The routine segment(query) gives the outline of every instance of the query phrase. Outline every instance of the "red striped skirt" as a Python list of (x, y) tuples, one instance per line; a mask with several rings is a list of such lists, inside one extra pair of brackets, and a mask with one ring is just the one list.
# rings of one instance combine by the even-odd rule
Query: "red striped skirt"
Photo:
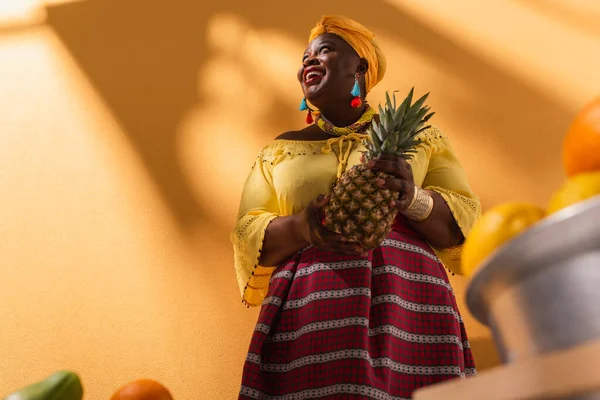
[(475, 368), (464, 325), (444, 268), (431, 248), (400, 218), (393, 230), (381, 246), (370, 253), (368, 258), (349, 257), (308, 248), (293, 257), (274, 271), (267, 297), (263, 303), (244, 367), (239, 399), (410, 399), (414, 389), (441, 381), (475, 374)]

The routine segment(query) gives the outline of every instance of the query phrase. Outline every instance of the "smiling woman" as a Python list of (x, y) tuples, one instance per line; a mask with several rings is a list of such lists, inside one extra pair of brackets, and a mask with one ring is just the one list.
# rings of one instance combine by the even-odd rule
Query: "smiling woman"
[(380, 246), (369, 249), (323, 227), (324, 213), (332, 186), (348, 168), (361, 163), (364, 134), (376, 117), (365, 96), (385, 75), (386, 59), (369, 30), (344, 16), (322, 17), (311, 33), (298, 75), (304, 96), (300, 108), (308, 111), (308, 128), (286, 132), (260, 151), (243, 191), (237, 223), (232, 233), (237, 274), (243, 301), (248, 306), (262, 306), (244, 369), (240, 398), (262, 399), (349, 398), (408, 399), (416, 388), (440, 381), (475, 374), (475, 368), (465, 329), (444, 266), (451, 269), (455, 267), (461, 244), (479, 213), (479, 201), (472, 192), (447, 138), (435, 127), (419, 133), (420, 141), (409, 164), (399, 156), (382, 156), (368, 165), (370, 169), (386, 172), (392, 177), (381, 182), (355, 181), (356, 192), (376, 183), (398, 195), (386, 205), (399, 211), (392, 230)]
[[(323, 95), (327, 96), (327, 86), (347, 86), (353, 84), (358, 79), (363, 89), (362, 93), (366, 93), (364, 76), (369, 70), (367, 60), (359, 57), (349, 44), (337, 35), (327, 33), (316, 37), (310, 44), (303, 58), (303, 65), (298, 72), (298, 77), (306, 97), (313, 104), (321, 104), (327, 108), (327, 104), (336, 104), (323, 101)], [(359, 118), (363, 110), (359, 108), (362, 103), (360, 97), (352, 114), (331, 115), (331, 110), (325, 110), (321, 109), (322, 114), (328, 115), (336, 126), (347, 126)], [(342, 92), (335, 93), (341, 98), (334, 99), (342, 102), (346, 100), (349, 105), (355, 96), (350, 91), (346, 93)], [(312, 117), (310, 111), (306, 122), (310, 122)]]

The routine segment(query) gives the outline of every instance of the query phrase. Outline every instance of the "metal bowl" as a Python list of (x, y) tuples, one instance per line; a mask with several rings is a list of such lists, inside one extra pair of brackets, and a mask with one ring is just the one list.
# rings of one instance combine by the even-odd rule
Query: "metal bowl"
[(466, 302), (473, 315), (481, 322), (490, 327), (502, 362), (509, 363), (522, 358), (548, 353), (573, 346), (600, 337), (600, 195), (550, 215), (498, 250), (487, 259), (472, 279), (467, 289)]

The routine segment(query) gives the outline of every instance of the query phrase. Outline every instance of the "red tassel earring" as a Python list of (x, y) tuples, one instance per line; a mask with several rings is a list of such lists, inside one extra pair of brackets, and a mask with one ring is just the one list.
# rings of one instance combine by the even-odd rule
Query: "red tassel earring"
[(353, 97), (352, 102), (351, 100), (351, 105), (353, 108), (357, 108), (361, 106), (362, 104), (361, 94), (358, 77), (359, 77), (359, 74), (355, 74), (355, 82), (352, 90), (351, 93)]
[(314, 123), (314, 120), (310, 109), (309, 108), (306, 118), (306, 123), (309, 124), (309, 125)]
[(313, 124), (314, 122), (314, 120), (311, 111), (306, 102), (306, 100), (304, 97), (301, 102), (300, 109), (302, 111), (303, 111), (307, 110), (308, 112), (306, 118), (306, 123), (309, 124)]

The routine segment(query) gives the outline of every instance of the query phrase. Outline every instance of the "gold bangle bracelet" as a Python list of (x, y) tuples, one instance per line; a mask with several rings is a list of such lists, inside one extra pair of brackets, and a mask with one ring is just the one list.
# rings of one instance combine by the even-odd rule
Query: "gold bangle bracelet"
[(412, 220), (419, 221), (417, 222), (423, 221), (428, 218), (432, 211), (434, 206), (434, 201), (432, 196), (420, 187), (415, 186), (415, 192), (412, 200), (408, 207), (404, 210), (402, 212), (405, 216)]

